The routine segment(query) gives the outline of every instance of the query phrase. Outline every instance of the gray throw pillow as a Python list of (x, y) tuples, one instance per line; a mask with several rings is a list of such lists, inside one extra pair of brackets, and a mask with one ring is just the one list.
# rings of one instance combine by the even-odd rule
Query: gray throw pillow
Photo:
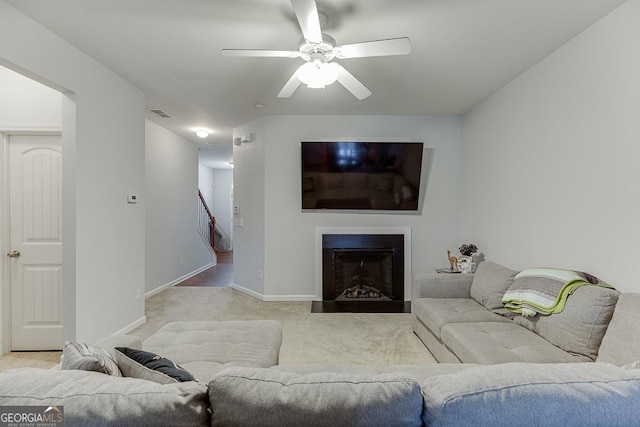
[(477, 302), (483, 305), (489, 310), (502, 314), (508, 312), (504, 307), (502, 303), (502, 298), (507, 289), (513, 284), (514, 277), (517, 275), (518, 271), (512, 270), (490, 261), (485, 261), (478, 264), (470, 289), (470, 296)]
[(81, 343), (70, 341), (64, 343), (61, 369), (66, 370), (78, 370), (93, 371), (119, 377), (122, 375), (115, 360), (112, 357), (108, 350), (91, 344)]
[(586, 361), (594, 361), (598, 355), (599, 348), (614, 312), (620, 292), (612, 289), (595, 286), (584, 286), (575, 290), (567, 299), (563, 311), (549, 315), (539, 314), (533, 317), (518, 316), (514, 318), (514, 322), (531, 330), (543, 338), (567, 352), (580, 356)]
[(143, 379), (156, 382), (162, 384), (168, 384), (177, 382), (194, 381), (194, 377), (187, 371), (172, 361), (153, 353), (140, 350), (123, 347), (116, 347), (116, 359), (123, 376)]
[(638, 316), (638, 308), (640, 305), (640, 293), (623, 292), (619, 296), (615, 309), (599, 348), (598, 353), (597, 361), (612, 363), (620, 366), (637, 361), (640, 357), (640, 316)]

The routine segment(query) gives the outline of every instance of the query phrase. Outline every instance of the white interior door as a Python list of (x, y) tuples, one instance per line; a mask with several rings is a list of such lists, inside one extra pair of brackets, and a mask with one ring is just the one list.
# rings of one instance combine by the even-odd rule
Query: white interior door
[(9, 187), (11, 250), (8, 254), (11, 278), (11, 347), (12, 351), (29, 350), (59, 350), (63, 347), (62, 300), (62, 217), (61, 213), (62, 169), (61, 136), (11, 135), (9, 139), (10, 162)]

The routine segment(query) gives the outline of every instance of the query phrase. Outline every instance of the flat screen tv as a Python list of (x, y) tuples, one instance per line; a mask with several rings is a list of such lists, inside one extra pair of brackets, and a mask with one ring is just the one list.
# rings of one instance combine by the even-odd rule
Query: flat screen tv
[(380, 211), (410, 212), (419, 210), (420, 192), (423, 157), (423, 142), (374, 142), (332, 141), (328, 142), (305, 141), (301, 142), (301, 173), (302, 211), (328, 210), (373, 212)]

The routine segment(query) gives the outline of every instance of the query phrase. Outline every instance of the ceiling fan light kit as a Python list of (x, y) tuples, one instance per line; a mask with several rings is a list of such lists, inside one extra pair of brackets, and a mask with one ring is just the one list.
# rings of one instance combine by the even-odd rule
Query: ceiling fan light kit
[(324, 88), (324, 87), (334, 83), (338, 78), (339, 70), (336, 63), (308, 62), (298, 68), (295, 75), (299, 80), (309, 88)]
[(411, 44), (409, 39), (405, 37), (383, 40), (370, 41), (340, 46), (336, 46), (335, 40), (321, 31), (323, 17), (326, 24), (326, 15), (318, 11), (315, 0), (290, 0), (303, 34), (303, 38), (297, 51), (241, 49), (223, 49), (222, 54), (226, 56), (247, 57), (267, 57), (300, 58), (305, 61), (290, 78), (278, 94), (277, 98), (286, 98), (291, 97), (301, 83), (310, 88), (323, 88), (337, 81), (356, 97), (359, 101), (366, 98), (372, 94), (359, 80), (337, 62), (331, 60), (382, 56), (405, 55), (411, 53)]

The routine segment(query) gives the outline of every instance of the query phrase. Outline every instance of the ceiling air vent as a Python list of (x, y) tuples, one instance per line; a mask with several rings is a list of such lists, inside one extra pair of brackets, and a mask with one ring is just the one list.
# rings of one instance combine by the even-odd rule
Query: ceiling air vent
[(158, 109), (149, 109), (148, 111), (155, 114), (160, 117), (163, 118), (172, 118), (170, 115), (162, 110)]

